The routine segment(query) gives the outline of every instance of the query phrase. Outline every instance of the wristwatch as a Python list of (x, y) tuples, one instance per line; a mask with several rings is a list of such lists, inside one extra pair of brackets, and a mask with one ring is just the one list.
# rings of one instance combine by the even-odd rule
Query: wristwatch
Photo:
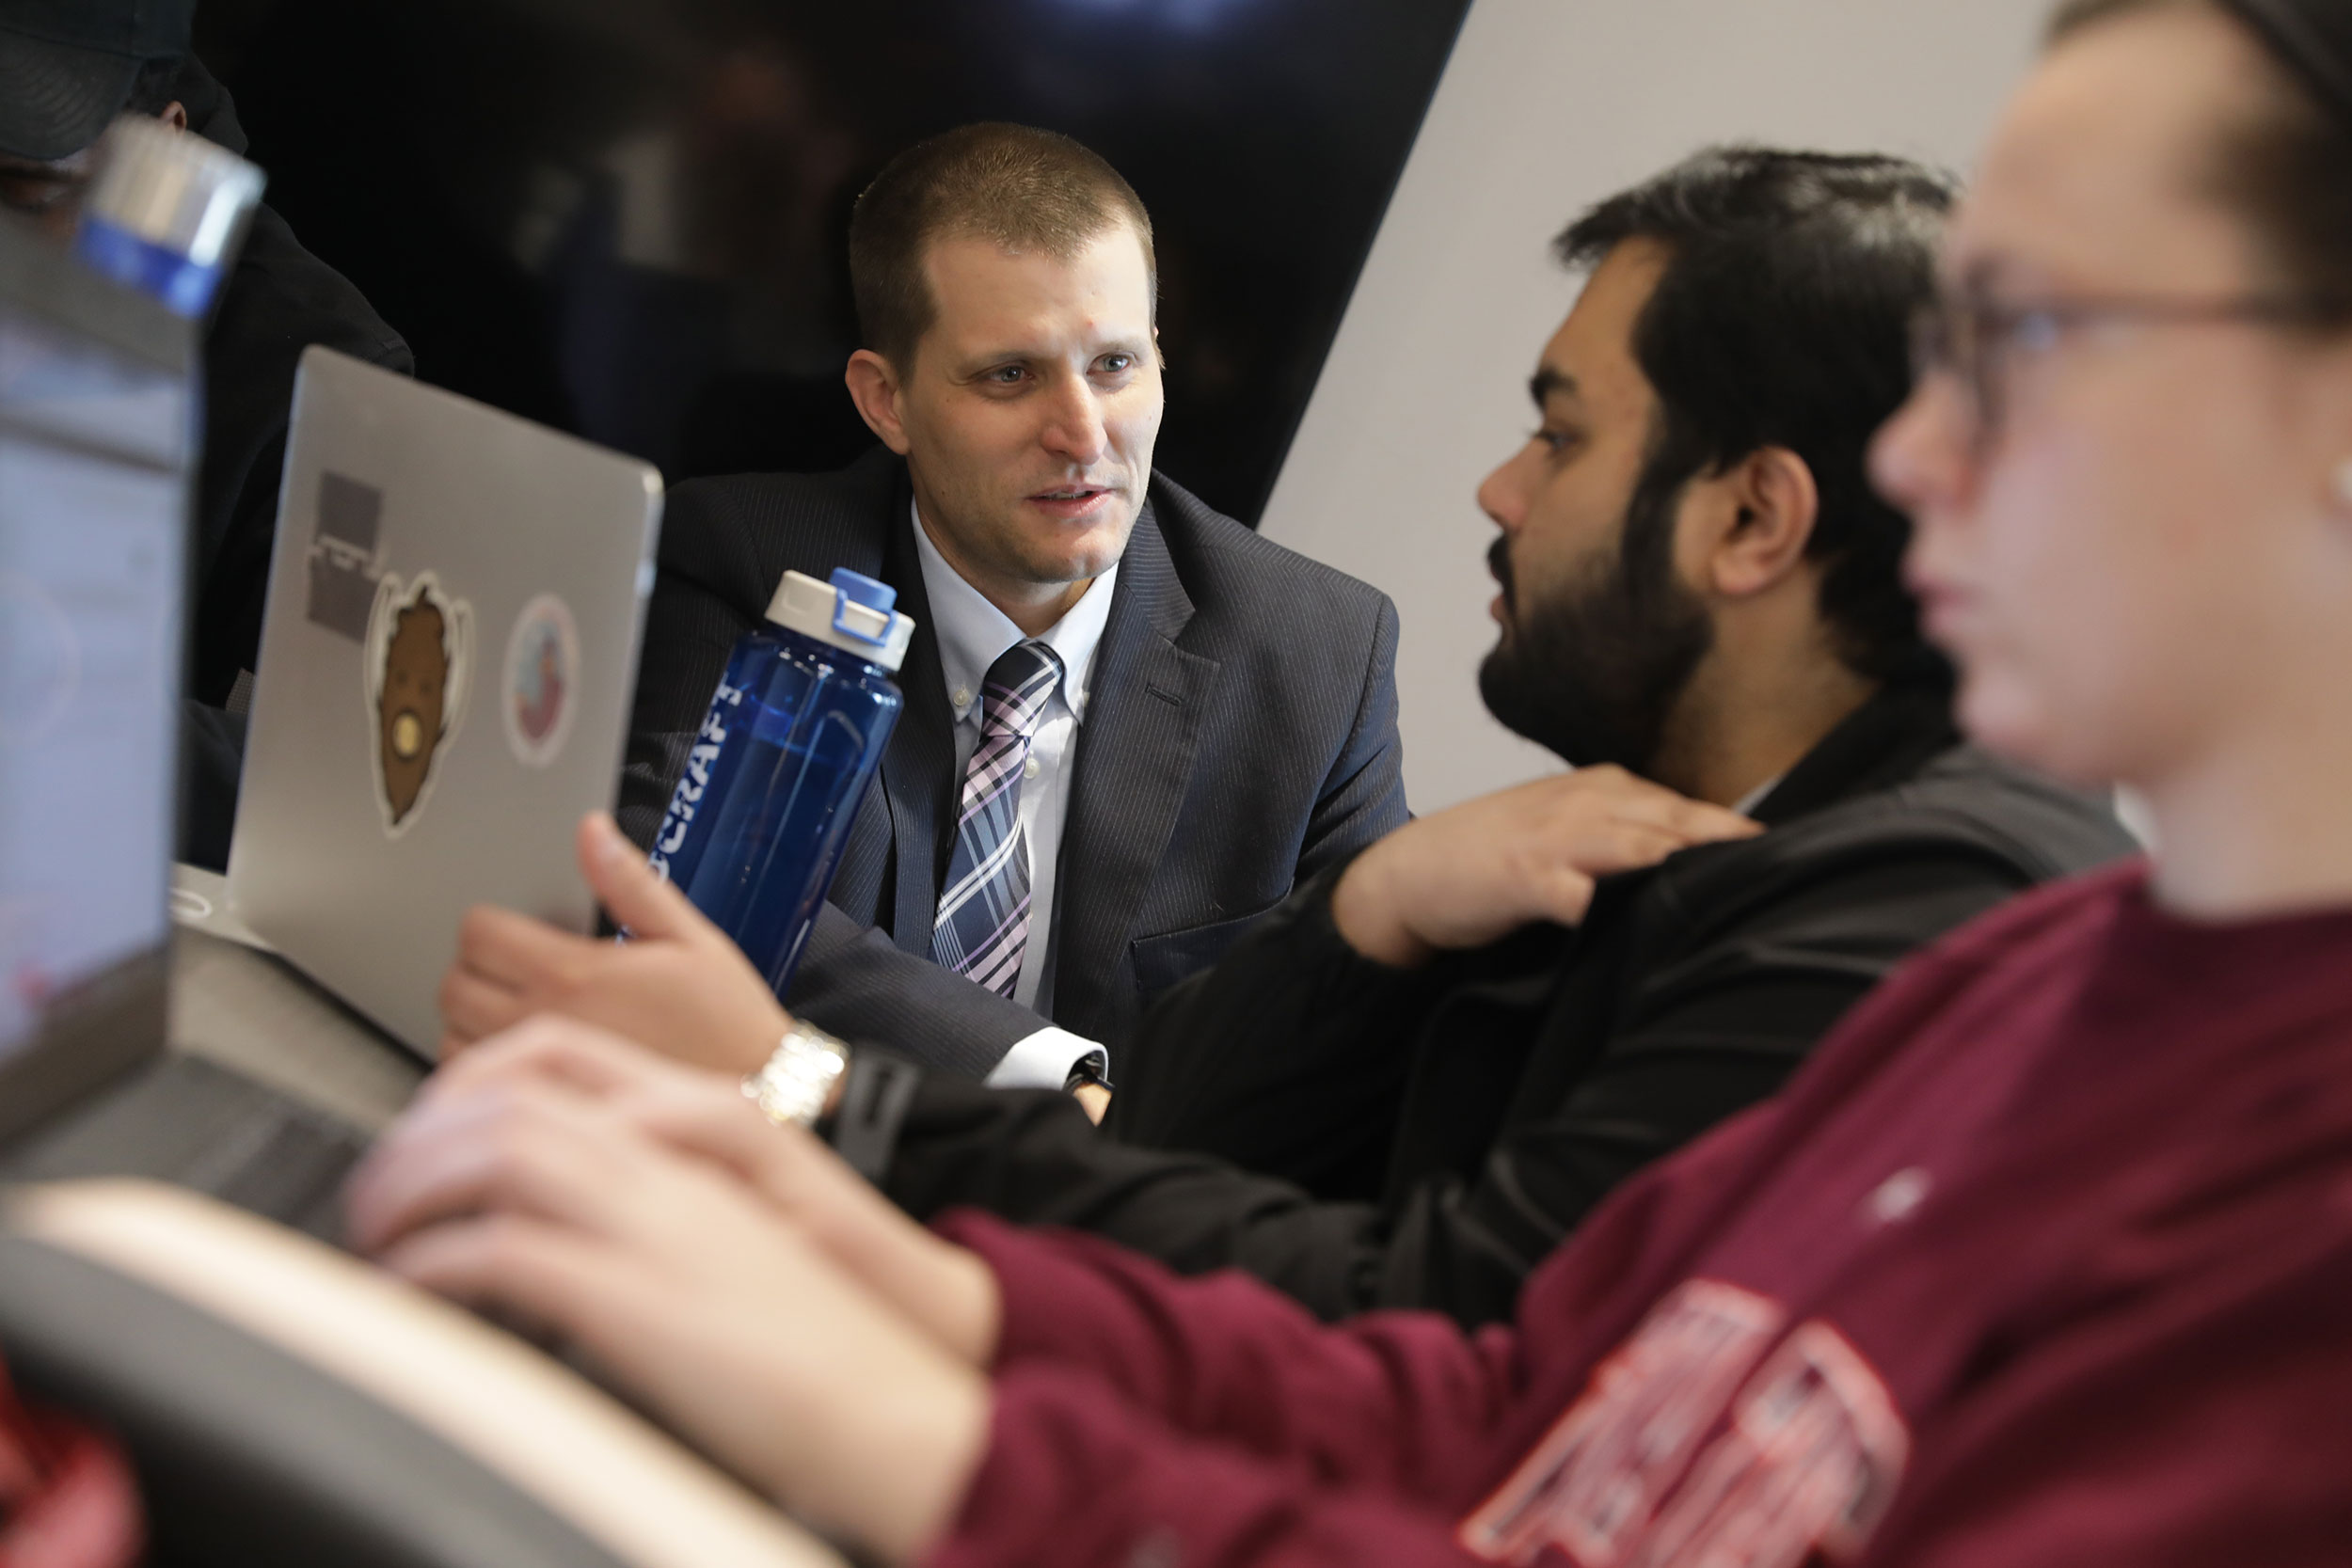
[(796, 1019), (764, 1066), (741, 1081), (741, 1091), (776, 1126), (813, 1128), (850, 1063), (850, 1048), (835, 1037)]

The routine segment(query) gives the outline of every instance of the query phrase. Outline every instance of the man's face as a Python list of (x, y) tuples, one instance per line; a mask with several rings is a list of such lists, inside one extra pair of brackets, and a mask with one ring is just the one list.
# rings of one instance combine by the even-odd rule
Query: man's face
[(1153, 335), (1152, 288), (1139, 240), (1122, 223), (1106, 230), (1072, 260), (1006, 252), (989, 241), (956, 237), (932, 245), (926, 268), (937, 313), (910, 371), (900, 369), (898, 412), (922, 515), (950, 561), (985, 591), (1001, 582), (1016, 592), (1088, 580), (1117, 563), (1144, 499), (1165, 398)]
[(1540, 425), (1522, 449), (1486, 478), (1479, 492), (1479, 504), (1502, 531), (1489, 555), (1501, 590), (1491, 608), (1502, 635), (1480, 670), (1482, 696), (1500, 721), (1576, 766), (1613, 762), (1641, 772), (1651, 765), (1674, 703), (1712, 642), (1707, 610), (1681, 579), (1673, 554), (1677, 495), (1643, 491), (1659, 403), (1633, 354), (1632, 333), (1668, 260), (1659, 245), (1636, 239), (1615, 246), (1594, 272), (1573, 312), (1546, 348), (1532, 386)]

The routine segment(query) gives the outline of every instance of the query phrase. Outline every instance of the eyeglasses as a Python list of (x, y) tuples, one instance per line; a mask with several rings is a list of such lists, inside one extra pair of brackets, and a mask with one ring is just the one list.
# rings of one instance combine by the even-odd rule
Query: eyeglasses
[(2325, 325), (2342, 320), (2347, 313), (2345, 302), (2309, 297), (2254, 295), (2217, 300), (2105, 298), (2009, 304), (1981, 297), (1940, 295), (1915, 311), (1911, 327), (1912, 364), (1917, 380), (1941, 372), (1952, 374), (1968, 395), (1979, 446), (1991, 443), (2005, 425), (2010, 374), (2017, 359), (2042, 356), (2055, 350), (2069, 335), (2089, 328), (2116, 325), (2245, 325), (2287, 329)]

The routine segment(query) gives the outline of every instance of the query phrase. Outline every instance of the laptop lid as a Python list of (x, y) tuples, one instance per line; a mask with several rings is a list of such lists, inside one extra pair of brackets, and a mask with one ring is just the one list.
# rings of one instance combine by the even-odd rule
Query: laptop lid
[(304, 355), (297, 382), (229, 880), (231, 905), (258, 936), (415, 1051), (434, 1054), (440, 1032), (436, 997), (466, 909), (484, 902), (515, 909), (579, 932), (591, 928), (595, 904), (573, 862), (578, 818), (613, 802), (661, 508), (661, 479), (652, 467), (317, 346)]
[(19, 1132), (163, 1049), (168, 880), (175, 796), (174, 752), (183, 649), (184, 539), (197, 447), (194, 328), (152, 301), (93, 276), (20, 221), (0, 214), (0, 1139)]

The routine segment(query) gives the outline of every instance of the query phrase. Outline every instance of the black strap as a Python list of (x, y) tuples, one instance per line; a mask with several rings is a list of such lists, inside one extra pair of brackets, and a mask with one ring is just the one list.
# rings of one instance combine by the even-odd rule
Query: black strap
[(852, 1051), (838, 1109), (826, 1131), (827, 1139), (842, 1158), (868, 1180), (880, 1186), (889, 1168), (899, 1132), (924, 1071), (908, 1060), (871, 1047), (860, 1046)]

